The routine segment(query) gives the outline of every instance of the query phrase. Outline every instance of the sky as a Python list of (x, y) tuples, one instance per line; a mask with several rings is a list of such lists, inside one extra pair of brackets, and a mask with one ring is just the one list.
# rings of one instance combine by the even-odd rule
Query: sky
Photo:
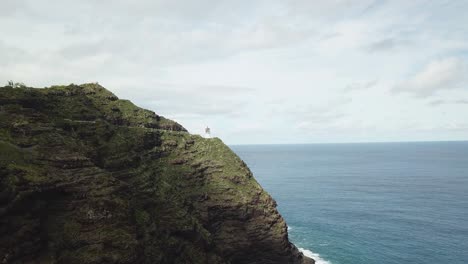
[(207, 125), (213, 134), (229, 144), (265, 144), (453, 140), (468, 140), (468, 1), (456, 0), (439, 1), (305, 0), (194, 1), (126, 0), (0, 0), (0, 84), (11, 80), (35, 87), (43, 87), (58, 84), (98, 82), (118, 96), (180, 123), (192, 133), (201, 134)]

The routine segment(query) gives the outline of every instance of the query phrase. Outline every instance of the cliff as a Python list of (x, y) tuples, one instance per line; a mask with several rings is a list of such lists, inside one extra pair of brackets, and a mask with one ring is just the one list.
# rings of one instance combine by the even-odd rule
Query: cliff
[(55, 86), (45, 89), (0, 87), (0, 263), (266, 263), (315, 263), (305, 257), (288, 241), (287, 226), (277, 210), (275, 201), (261, 188), (244, 162), (218, 139), (205, 139), (188, 133), (181, 125), (138, 107), (125, 100), (121, 100), (98, 84)]

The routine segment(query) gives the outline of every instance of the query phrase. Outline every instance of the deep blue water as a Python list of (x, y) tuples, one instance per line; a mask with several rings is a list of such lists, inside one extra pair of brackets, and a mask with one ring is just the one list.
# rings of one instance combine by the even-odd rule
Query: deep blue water
[(249, 166), (260, 183), (278, 203), (278, 208), (288, 224), (290, 239), (299, 247), (318, 253), (325, 263), (340, 264), (468, 264), (468, 142), (425, 142), (419, 143), (310, 144), (306, 145), (247, 145), (231, 147)]

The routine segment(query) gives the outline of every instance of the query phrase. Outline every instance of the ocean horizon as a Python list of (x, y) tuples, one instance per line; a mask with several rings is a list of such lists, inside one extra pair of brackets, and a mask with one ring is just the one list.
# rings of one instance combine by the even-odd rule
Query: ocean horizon
[(425, 263), (430, 262), (460, 264), (468, 262), (468, 173), (468, 141), (422, 141), (416, 142), (318, 143), (308, 144), (230, 145), (232, 149), (248, 164), (257, 180), (278, 203), (278, 209), (287, 222), (291, 241), (306, 255), (315, 258), (318, 264), (378, 264)]
[(405, 143), (448, 143), (455, 142), (464, 143), (468, 143), (468, 140), (422, 140), (418, 141), (410, 140), (407, 141), (403, 140), (398, 140), (396, 141), (347, 141), (339, 142), (341, 141), (333, 142), (319, 142), (297, 143), (268, 143), (248, 144), (250, 143), (242, 144), (231, 144), (225, 143), (230, 147), (237, 148), (235, 147), (252, 146), (294, 146), (299, 145), (303, 146), (308, 145), (321, 145), (356, 144), (382, 144)]

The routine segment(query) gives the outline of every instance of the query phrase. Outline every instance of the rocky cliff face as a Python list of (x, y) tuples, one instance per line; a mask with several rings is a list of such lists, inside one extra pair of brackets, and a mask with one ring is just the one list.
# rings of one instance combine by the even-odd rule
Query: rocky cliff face
[(180, 125), (118, 98), (97, 84), (57, 86), (44, 89), (0, 87), (0, 263), (253, 263), (314, 263), (311, 259), (306, 258), (288, 241), (287, 226), (277, 211), (275, 202), (258, 184), (243, 161), (218, 139), (206, 139), (190, 134)]

